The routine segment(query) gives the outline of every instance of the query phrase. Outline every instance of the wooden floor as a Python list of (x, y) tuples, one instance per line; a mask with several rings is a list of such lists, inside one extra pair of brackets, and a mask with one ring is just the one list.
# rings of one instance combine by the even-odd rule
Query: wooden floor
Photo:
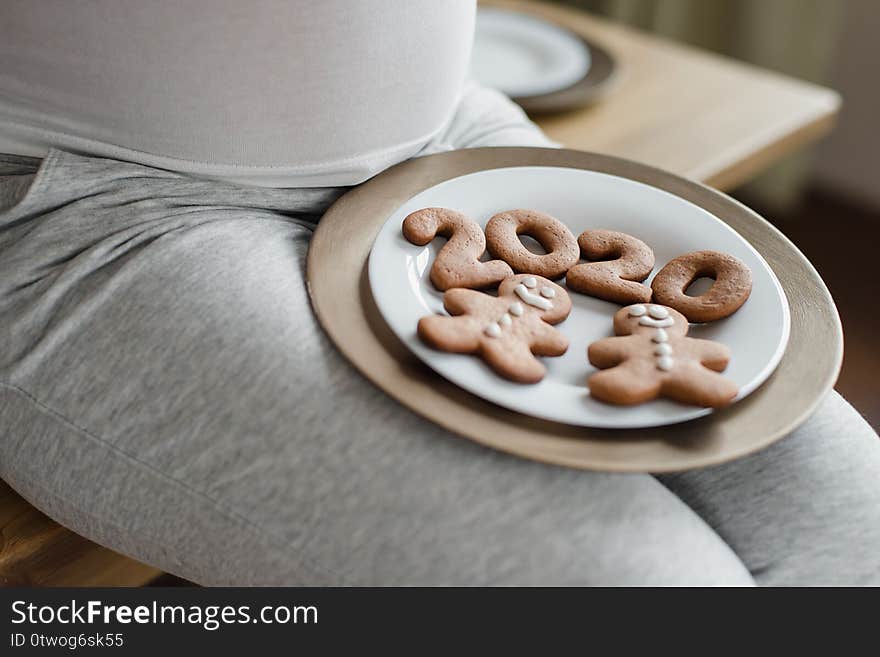
[(866, 417), (876, 430), (880, 430), (880, 304), (876, 282), (880, 263), (880, 209), (867, 207), (819, 188), (812, 188), (797, 207), (782, 213), (763, 208), (747, 197), (740, 197), (741, 201), (754, 208), (786, 234), (812, 262), (828, 286), (838, 306), (844, 328), (845, 350), (843, 368), (836, 388)]

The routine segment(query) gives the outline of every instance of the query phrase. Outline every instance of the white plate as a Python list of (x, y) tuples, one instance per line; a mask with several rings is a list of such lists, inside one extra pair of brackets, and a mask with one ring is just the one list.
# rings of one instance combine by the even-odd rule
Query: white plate
[(621, 306), (572, 292), (573, 309), (570, 317), (557, 326), (572, 342), (564, 357), (542, 359), (549, 369), (543, 382), (526, 386), (501, 379), (476, 356), (444, 353), (425, 346), (416, 335), (417, 320), (428, 314), (443, 313), (442, 294), (433, 288), (427, 276), (434, 257), (445, 242), (439, 238), (426, 247), (415, 246), (402, 237), (402, 220), (411, 212), (426, 207), (448, 207), (462, 212), (482, 225), (497, 212), (517, 208), (532, 208), (551, 214), (567, 224), (576, 236), (588, 228), (608, 228), (634, 235), (653, 247), (656, 258), (655, 272), (673, 257), (695, 250), (712, 249), (730, 253), (745, 262), (752, 270), (753, 288), (750, 298), (734, 315), (712, 324), (692, 326), (690, 336), (716, 340), (731, 348), (733, 356), (725, 375), (740, 387), (739, 400), (754, 390), (772, 373), (781, 358), (789, 336), (790, 319), (787, 301), (778, 280), (762, 257), (730, 227), (705, 210), (681, 198), (642, 183), (598, 172), (552, 167), (519, 167), (486, 170), (452, 179), (424, 191), (407, 201), (388, 219), (375, 240), (369, 260), (369, 281), (376, 304), (392, 330), (419, 358), (444, 377), (472, 393), (507, 408), (544, 419), (589, 427), (634, 428), (672, 424), (707, 414), (710, 410), (659, 400), (633, 407), (611, 406), (590, 398), (585, 379), (595, 369), (587, 362), (586, 349), (590, 342), (612, 335), (612, 315)]
[(480, 8), (477, 14), (474, 43), (471, 61), (471, 75), (480, 82), (515, 98), (552, 93), (573, 85), (586, 75), (590, 67), (590, 54), (585, 44), (574, 34), (562, 28), (519, 12)]

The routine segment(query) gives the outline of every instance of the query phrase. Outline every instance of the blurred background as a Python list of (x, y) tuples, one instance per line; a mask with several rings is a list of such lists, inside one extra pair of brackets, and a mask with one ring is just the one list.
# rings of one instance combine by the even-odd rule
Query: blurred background
[[(874, 250), (880, 241), (880, 136), (875, 125), (880, 114), (880, 87), (877, 69), (880, 58), (880, 0), (536, 0), (531, 4), (560, 5), (598, 18), (836, 90), (843, 100), (834, 128), (826, 137), (775, 160), (746, 182), (725, 190), (763, 215), (789, 237), (815, 265), (829, 287), (839, 307), (845, 334), (844, 366), (837, 388), (863, 413), (875, 428), (880, 428), (880, 351), (874, 337), (880, 322), (880, 305), (874, 303), (873, 266), (880, 258)], [(592, 109), (578, 110), (583, 114), (600, 110), (602, 99)], [(646, 106), (639, 111), (658, 112), (663, 108)], [(542, 115), (532, 114), (544, 128)], [(555, 23), (560, 24), (560, 14), (552, 13)]]

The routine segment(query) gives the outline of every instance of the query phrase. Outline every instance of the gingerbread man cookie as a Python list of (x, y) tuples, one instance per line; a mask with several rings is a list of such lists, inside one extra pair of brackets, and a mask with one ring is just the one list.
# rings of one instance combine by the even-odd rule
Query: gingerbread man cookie
[(624, 405), (638, 404), (663, 396), (683, 403), (707, 407), (722, 407), (732, 402), (738, 391), (735, 384), (718, 374), (726, 368), (730, 358), (729, 348), (716, 342), (686, 337), (690, 325), (685, 316), (671, 308), (655, 304), (635, 304), (623, 308), (615, 314), (613, 322), (616, 336), (593, 342), (588, 349), (589, 362), (601, 370), (591, 375), (587, 380), (591, 396), (605, 402)]
[(501, 376), (520, 383), (536, 383), (544, 377), (546, 368), (535, 356), (559, 356), (566, 352), (570, 341), (552, 325), (564, 321), (571, 311), (571, 301), (565, 289), (545, 278), (527, 274), (508, 277), (499, 286), (498, 297), (472, 290), (457, 288), (444, 293), (444, 306), (452, 317), (436, 315), (422, 318), (418, 325), (418, 333), (421, 339), (429, 345), (443, 351), (478, 355)]

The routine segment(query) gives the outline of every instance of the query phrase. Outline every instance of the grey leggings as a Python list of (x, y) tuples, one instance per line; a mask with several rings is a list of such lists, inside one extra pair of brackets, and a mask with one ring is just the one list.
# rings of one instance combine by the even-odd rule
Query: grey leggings
[(666, 477), (591, 473), (541, 465), (494, 452), (449, 434), (399, 406), (355, 372), (320, 331), (308, 305), (303, 269), (312, 229), (310, 220), (336, 193), (318, 190), (260, 190), (192, 179), (141, 166), (53, 151), (34, 179), (32, 162), (5, 157), (0, 168), (0, 240), (0, 475), (45, 513), (93, 540), (202, 584), (469, 584), (880, 584), (880, 442), (862, 418), (834, 392), (812, 418), (785, 440), (753, 456), (723, 466)]

